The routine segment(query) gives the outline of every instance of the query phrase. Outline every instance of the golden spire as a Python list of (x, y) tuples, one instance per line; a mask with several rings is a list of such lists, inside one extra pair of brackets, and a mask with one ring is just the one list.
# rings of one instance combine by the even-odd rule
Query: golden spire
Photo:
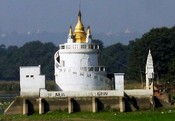
[(78, 17), (78, 21), (76, 26), (75, 27), (75, 32), (83, 32), (84, 31), (84, 27), (81, 20), (81, 12), (79, 10)]
[(91, 34), (90, 26), (88, 26), (86, 34), (88, 35), (92, 35)]
[(74, 36), (75, 34), (75, 42), (79, 43), (83, 43), (86, 42), (86, 33), (85, 33), (83, 24), (81, 20), (81, 12), (79, 9), (78, 17), (78, 21), (75, 27)]
[(72, 26), (70, 24), (69, 35), (73, 35)]

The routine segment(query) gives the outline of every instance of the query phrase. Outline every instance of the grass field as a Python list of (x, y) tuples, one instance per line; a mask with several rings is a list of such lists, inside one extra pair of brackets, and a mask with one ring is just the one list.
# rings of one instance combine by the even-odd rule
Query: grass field
[(100, 112), (96, 113), (86, 112), (81, 112), (70, 114), (69, 114), (66, 112), (51, 112), (41, 115), (40, 115), (36, 113), (32, 115), (28, 116), (24, 115), (0, 115), (0, 121), (175, 121), (175, 109), (160, 109), (153, 112), (154, 111), (146, 111), (128, 112), (123, 113), (115, 112)]

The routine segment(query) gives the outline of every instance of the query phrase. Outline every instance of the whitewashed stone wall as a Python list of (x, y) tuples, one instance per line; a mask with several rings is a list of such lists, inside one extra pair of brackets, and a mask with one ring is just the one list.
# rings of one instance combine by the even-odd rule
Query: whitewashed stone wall
[(114, 73), (115, 83), (115, 90), (122, 91), (123, 93), (124, 89), (124, 73)]
[(45, 89), (45, 75), (41, 75), (40, 72), (40, 65), (38, 66), (24, 66), (20, 67), (20, 96), (26, 97), (31, 96), (39, 96), (40, 93), (39, 93), (41, 89)]

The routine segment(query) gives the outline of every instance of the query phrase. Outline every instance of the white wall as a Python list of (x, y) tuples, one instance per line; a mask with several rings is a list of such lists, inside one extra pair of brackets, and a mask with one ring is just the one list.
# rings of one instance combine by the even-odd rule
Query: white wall
[[(83, 54), (79, 53), (80, 54), (73, 53), (70, 53), (66, 54), (60, 54), (60, 61), (63, 61), (64, 61), (65, 65), (65, 67), (81, 67), (94, 66), (98, 66), (98, 55), (96, 54), (85, 54), (81, 53)], [(59, 62), (61, 63), (63, 62)]]
[(114, 73), (115, 79), (115, 90), (122, 91), (123, 93), (124, 89), (124, 73)]
[(23, 96), (39, 96), (39, 93), (40, 89), (45, 89), (45, 75), (40, 75), (40, 66), (23, 66), (21, 67), (20, 68), (20, 95)]

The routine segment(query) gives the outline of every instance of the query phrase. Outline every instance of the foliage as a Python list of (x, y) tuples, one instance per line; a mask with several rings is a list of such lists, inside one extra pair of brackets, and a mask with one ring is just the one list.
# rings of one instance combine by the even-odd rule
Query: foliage
[(100, 45), (100, 49), (103, 49), (104, 47), (103, 42), (97, 39), (93, 39), (92, 42)]
[(119, 43), (112, 45), (101, 50), (99, 60), (100, 65), (103, 65), (107, 67), (109, 73), (122, 72), (124, 72), (122, 73), (126, 72), (127, 68), (128, 56), (128, 47), (125, 45), (120, 44), (122, 43)]
[(162, 80), (167, 81), (169, 80), (174, 78), (174, 72), (175, 66), (174, 67), (175, 48), (175, 27), (170, 28), (162, 27), (163, 28), (158, 28), (150, 30), (151, 31), (147, 33), (142, 36), (142, 38), (136, 40), (130, 43), (131, 44), (131, 48), (129, 56), (129, 67), (133, 68), (136, 71), (128, 70), (129, 74), (129, 77), (132, 79), (139, 79), (136, 77), (141, 77), (138, 75), (145, 75), (145, 67), (146, 59), (148, 52), (149, 48), (151, 50), (153, 58), (154, 64), (155, 73), (158, 80)]
[(19, 80), (19, 66), (35, 66), (40, 65), (42, 66), (41, 70), (43, 74), (47, 75), (47, 79), (53, 79), (54, 70), (53, 63), (53, 57), (54, 53), (57, 49), (57, 47), (52, 43), (42, 43), (39, 41), (34, 41), (27, 43), (21, 47), (13, 46), (9, 46), (7, 49), (5, 46), (1, 45), (0, 48), (0, 59), (1, 57), (0, 64), (0, 80)]
[[(154, 28), (148, 32), (144, 34), (141, 38), (130, 41), (128, 45), (124, 45), (120, 43), (115, 44), (104, 48), (102, 41), (96, 39), (92, 40), (95, 44), (96, 43), (100, 44), (101, 48), (100, 47), (99, 65), (106, 66), (109, 73), (111, 74), (119, 72), (125, 73), (125, 77), (128, 80), (143, 80), (145, 75), (145, 66), (146, 60), (148, 53), (149, 48), (152, 53), (154, 64), (155, 75), (157, 80), (167, 81), (171, 81), (175, 80), (175, 27), (169, 28), (163, 27), (161, 28)], [(0, 45), (0, 80), (19, 80), (19, 66), (41, 65), (42, 73), (46, 75), (47, 80), (54, 80), (54, 67), (53, 58), (54, 54), (58, 48), (52, 43), (42, 43), (39, 41), (33, 41), (25, 44), (21, 47), (13, 46), (6, 47), (5, 45)]]
[(7, 81), (9, 82), (5, 81), (1, 81), (0, 84), (0, 93), (3, 94), (7, 93), (8, 94), (19, 94), (20, 89), (20, 85), (19, 82), (15, 81)]
[[(20, 85), (19, 81), (1, 81), (0, 84), (0, 93), (3, 94), (1, 93), (5, 94), (3, 93), (11, 94), (11, 93), (15, 94), (19, 94), (20, 90)], [(47, 79), (46, 84), (46, 88), (48, 91), (52, 90), (52, 91), (56, 90), (56, 88), (55, 81), (50, 80), (48, 81)]]

